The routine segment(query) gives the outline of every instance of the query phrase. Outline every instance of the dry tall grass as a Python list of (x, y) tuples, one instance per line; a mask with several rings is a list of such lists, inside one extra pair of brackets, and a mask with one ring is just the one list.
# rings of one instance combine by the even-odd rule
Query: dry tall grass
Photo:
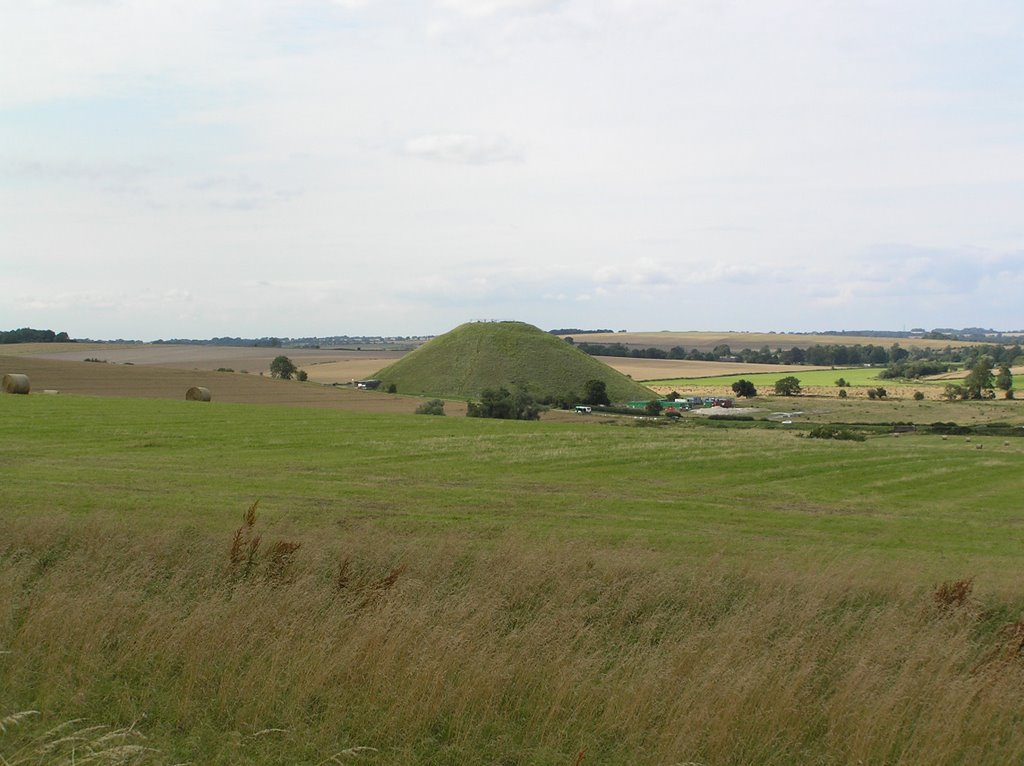
[[(404, 538), (358, 522), (299, 535), (263, 529), (253, 514), (232, 543), (232, 524), (217, 539), (189, 529), (144, 535), (111, 521), (0, 522), (0, 650), (0, 710), (41, 709), (40, 725), (82, 716), (144, 731), (153, 763), (326, 762), (537, 764), (652, 764), (1017, 763), (1024, 757), (1024, 638), (1015, 607), (985, 602), (984, 584), (919, 582), (912, 566), (881, 572), (855, 560), (812, 571), (789, 563), (748, 570), (713, 558), (680, 562), (650, 551), (582, 544), (567, 547), (506, 535), (441, 534), (429, 539)], [(18, 748), (18, 726), (0, 740)]]

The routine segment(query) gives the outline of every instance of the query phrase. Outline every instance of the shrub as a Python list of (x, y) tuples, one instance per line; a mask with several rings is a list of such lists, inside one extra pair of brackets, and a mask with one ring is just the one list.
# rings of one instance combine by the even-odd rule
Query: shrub
[(645, 407), (645, 414), (652, 416), (659, 416), (662, 411), (662, 406), (659, 400), (650, 400)]
[(467, 416), (488, 418), (522, 420), (537, 420), (540, 416), (541, 407), (526, 391), (520, 390), (513, 393), (503, 387), (496, 389), (484, 389), (481, 393), (481, 402), (468, 402)]
[(864, 435), (836, 425), (827, 425), (823, 424), (813, 428), (806, 434), (810, 438), (843, 440), (858, 441), (866, 441)]
[(845, 388), (839, 390), (838, 394), (839, 398), (847, 398), (848, 394)]
[(925, 395), (922, 391), (918, 390), (914, 392), (913, 397), (915, 401), (921, 401), (925, 399)]
[(841, 388), (847, 387), (848, 383), (843, 377), (841, 377), (835, 381), (835, 385)]
[(397, 386), (395, 383), (391, 383), (386, 387), (386, 393), (393, 394), (397, 393)]
[(297, 370), (296, 377), (299, 382), (304, 382), (308, 380), (308, 373), (304, 370)]
[(443, 416), (445, 415), (444, 406), (444, 401), (440, 399), (433, 399), (423, 403), (416, 408), (415, 413), (422, 415), (436, 415)]

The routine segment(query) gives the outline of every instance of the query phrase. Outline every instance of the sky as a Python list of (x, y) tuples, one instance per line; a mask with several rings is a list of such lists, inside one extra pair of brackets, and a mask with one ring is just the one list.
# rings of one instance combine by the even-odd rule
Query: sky
[(1024, 8), (1020, 0), (734, 0), (0, 0), (0, 329), (35, 327), (92, 339), (437, 334), (475, 319), (516, 319), (549, 329), (800, 331), (981, 326), (1010, 331), (1024, 327)]

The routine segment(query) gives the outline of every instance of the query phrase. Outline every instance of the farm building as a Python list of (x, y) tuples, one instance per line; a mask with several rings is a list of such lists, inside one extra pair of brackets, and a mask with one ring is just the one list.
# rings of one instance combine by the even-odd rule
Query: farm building
[(361, 380), (355, 381), (356, 388), (366, 390), (372, 390), (378, 388), (382, 382), (377, 379), (368, 379), (366, 380)]

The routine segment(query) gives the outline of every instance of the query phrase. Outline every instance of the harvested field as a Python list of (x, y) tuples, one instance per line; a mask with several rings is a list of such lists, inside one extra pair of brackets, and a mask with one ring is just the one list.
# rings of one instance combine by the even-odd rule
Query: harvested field
[(915, 338), (889, 338), (807, 334), (725, 332), (685, 332), (663, 331), (659, 332), (640, 332), (569, 334), (578, 343), (622, 343), (630, 346), (663, 348), (667, 350), (674, 346), (681, 346), (688, 350), (695, 348), (703, 352), (711, 351), (718, 345), (725, 344), (735, 351), (745, 348), (758, 349), (766, 345), (773, 349), (799, 347), (804, 348), (814, 345), (872, 345), (889, 347), (896, 341), (903, 348), (927, 347), (938, 348), (977, 345), (970, 341), (940, 341)]
[(346, 383), (355, 378), (367, 377), (407, 353), (403, 350), (373, 350), (361, 351), (318, 349), (154, 344), (77, 344), (12, 344), (0, 346), (0, 355), (15, 356), (26, 356), (63, 361), (82, 361), (88, 358), (99, 359), (116, 364), (147, 365), (188, 369), (213, 370), (228, 368), (238, 371), (245, 370), (251, 373), (269, 372), (271, 361), (279, 355), (287, 356), (300, 368), (305, 369), (312, 380), (329, 383), (339, 382)]
[[(66, 394), (154, 399), (181, 399), (185, 391), (194, 386), (208, 387), (216, 403), (272, 404), (370, 412), (412, 413), (424, 399), (319, 384), (277, 380), (262, 375), (193, 370), (140, 364), (136, 365), (54, 360), (23, 356), (14, 358), (0, 356), (0, 368), (16, 367), (30, 377), (36, 390), (54, 389)], [(449, 402), (445, 405), (449, 415), (465, 414), (465, 403)]]
[(612, 357), (602, 356), (597, 359), (638, 381), (661, 380), (672, 378), (692, 378), (786, 372), (798, 371), (802, 372), (831, 368), (800, 365), (770, 365), (766, 364), (678, 360), (639, 359), (628, 357)]
[[(968, 375), (968, 370), (961, 369), (949, 372), (927, 377), (926, 380), (931, 381), (946, 381), (955, 382), (963, 379)], [(1024, 366), (1020, 366), (1011, 368), (1011, 373), (1015, 378), (1018, 376), (1024, 376)]]

